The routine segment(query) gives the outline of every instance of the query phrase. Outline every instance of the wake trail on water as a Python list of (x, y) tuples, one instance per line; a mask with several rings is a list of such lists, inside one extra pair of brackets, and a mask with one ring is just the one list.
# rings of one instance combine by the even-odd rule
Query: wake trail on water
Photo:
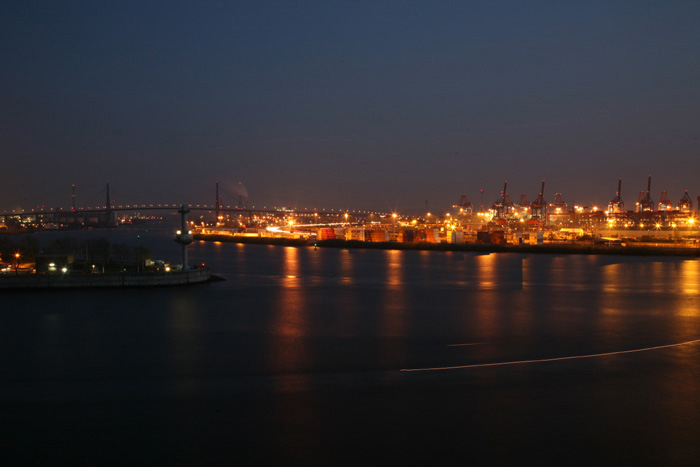
[(696, 339), (679, 343), (657, 346), (629, 350), (583, 355), (526, 360), (503, 362), (476, 364), (455, 366), (435, 367), (424, 368), (402, 369), (399, 371), (406, 372), (433, 371), (465, 369), (513, 365), (549, 362), (569, 360), (591, 358), (617, 355), (641, 352), (688, 345), (699, 343), (700, 339)]

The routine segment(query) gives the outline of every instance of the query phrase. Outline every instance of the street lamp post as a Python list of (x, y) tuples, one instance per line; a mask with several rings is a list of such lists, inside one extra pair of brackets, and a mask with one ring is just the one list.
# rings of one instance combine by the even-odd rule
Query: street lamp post
[(15, 272), (17, 276), (20, 263), (20, 253), (18, 252), (16, 252), (14, 256), (15, 256)]
[(181, 215), (181, 229), (177, 231), (175, 241), (181, 245), (182, 263), (182, 271), (188, 271), (188, 265), (187, 246), (193, 241), (192, 232), (191, 230), (187, 230), (187, 218), (186, 216), (190, 211), (185, 203), (184, 203), (178, 211)]

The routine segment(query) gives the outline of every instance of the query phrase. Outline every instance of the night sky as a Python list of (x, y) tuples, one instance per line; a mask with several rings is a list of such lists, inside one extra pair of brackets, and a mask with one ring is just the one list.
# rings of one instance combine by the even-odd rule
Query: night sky
[(0, 209), (70, 205), (71, 184), (76, 183), (79, 204), (100, 204), (107, 181), (116, 203), (153, 202), (213, 203), (215, 181), (220, 181), (225, 204), (235, 204), (239, 189), (257, 206), (295, 206), (301, 208), (400, 210), (414, 212), (446, 210), (464, 194), (478, 206), (482, 187), (488, 205), (498, 197), (505, 179), (514, 202), (525, 191), (532, 202), (544, 177), (547, 181), (545, 199), (560, 191), (568, 203), (605, 205), (615, 194), (618, 178), (623, 177), (623, 199), (630, 209), (651, 173), (654, 202), (665, 189), (675, 204), (687, 188), (693, 200), (700, 194), (700, 1), (495, 1), (491, 2), (337, 1), (198, 1), (27, 1), (0, 1)]

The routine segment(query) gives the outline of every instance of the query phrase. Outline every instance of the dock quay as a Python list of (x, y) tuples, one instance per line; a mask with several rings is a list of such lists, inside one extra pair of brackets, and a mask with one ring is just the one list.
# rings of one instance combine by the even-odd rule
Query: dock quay
[(21, 274), (17, 275), (7, 274), (0, 275), (0, 290), (25, 289), (53, 289), (76, 288), (103, 288), (126, 287), (150, 287), (194, 284), (207, 282), (212, 278), (209, 268), (203, 267), (165, 272), (125, 272), (121, 273), (49, 274)]

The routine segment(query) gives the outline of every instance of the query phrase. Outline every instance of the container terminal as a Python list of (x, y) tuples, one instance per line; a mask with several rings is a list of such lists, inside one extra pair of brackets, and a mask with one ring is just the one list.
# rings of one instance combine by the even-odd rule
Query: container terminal
[[(511, 197), (506, 180), (496, 200), (489, 204), (484, 202), (484, 189), (480, 190), (480, 199), (477, 207), (463, 194), (455, 204), (437, 212), (425, 211), (418, 215), (390, 212), (346, 210), (312, 210), (289, 207), (256, 208), (240, 195), (235, 206), (225, 206), (216, 181), (216, 203), (209, 205), (188, 205), (192, 213), (186, 229), (197, 239), (217, 237), (250, 242), (274, 239), (307, 241), (342, 240), (370, 243), (424, 243), (518, 245), (541, 245), (546, 243), (585, 242), (592, 244), (623, 244), (632, 243), (643, 246), (700, 248), (700, 225), (696, 206), (700, 208), (700, 196), (695, 205), (687, 190), (677, 193), (674, 201), (667, 191), (661, 191), (656, 203), (652, 194), (652, 177), (648, 176), (645, 190), (640, 191), (634, 202), (624, 203), (622, 178), (617, 180), (617, 191), (611, 183), (611, 197), (606, 206), (583, 206), (566, 200), (562, 193), (546, 194), (546, 180), (538, 181), (539, 190), (531, 202), (526, 193)], [(114, 228), (156, 218), (156, 212), (161, 220), (170, 215), (177, 215), (179, 204), (117, 206), (110, 197), (107, 183), (105, 205), (87, 209), (77, 207), (75, 185), (71, 187), (71, 208), (65, 210), (44, 208), (18, 213), (0, 213), (0, 232), (26, 232), (55, 229), (92, 228)]]
[(231, 236), (238, 239), (275, 238), (372, 242), (479, 244), (539, 245), (553, 243), (587, 242), (593, 244), (631, 244), (653, 247), (700, 247), (700, 228), (697, 211), (687, 189), (674, 204), (666, 191), (662, 191), (657, 204), (652, 198), (651, 179), (649, 175), (646, 190), (640, 192), (635, 201), (625, 206), (622, 193), (622, 179), (618, 180), (617, 189), (607, 206), (582, 206), (567, 202), (561, 193), (554, 193), (551, 201), (546, 200), (545, 192), (546, 182), (542, 180), (540, 190), (531, 202), (524, 192), (513, 202), (505, 181), (499, 197), (487, 208), (482, 200), (478, 208), (464, 195), (448, 209), (440, 213), (427, 212), (417, 216), (410, 216), (399, 213), (376, 213), (349, 211), (320, 216), (318, 212), (296, 212), (291, 209), (270, 215), (250, 216), (220, 216), (215, 223), (191, 221), (196, 238)]

